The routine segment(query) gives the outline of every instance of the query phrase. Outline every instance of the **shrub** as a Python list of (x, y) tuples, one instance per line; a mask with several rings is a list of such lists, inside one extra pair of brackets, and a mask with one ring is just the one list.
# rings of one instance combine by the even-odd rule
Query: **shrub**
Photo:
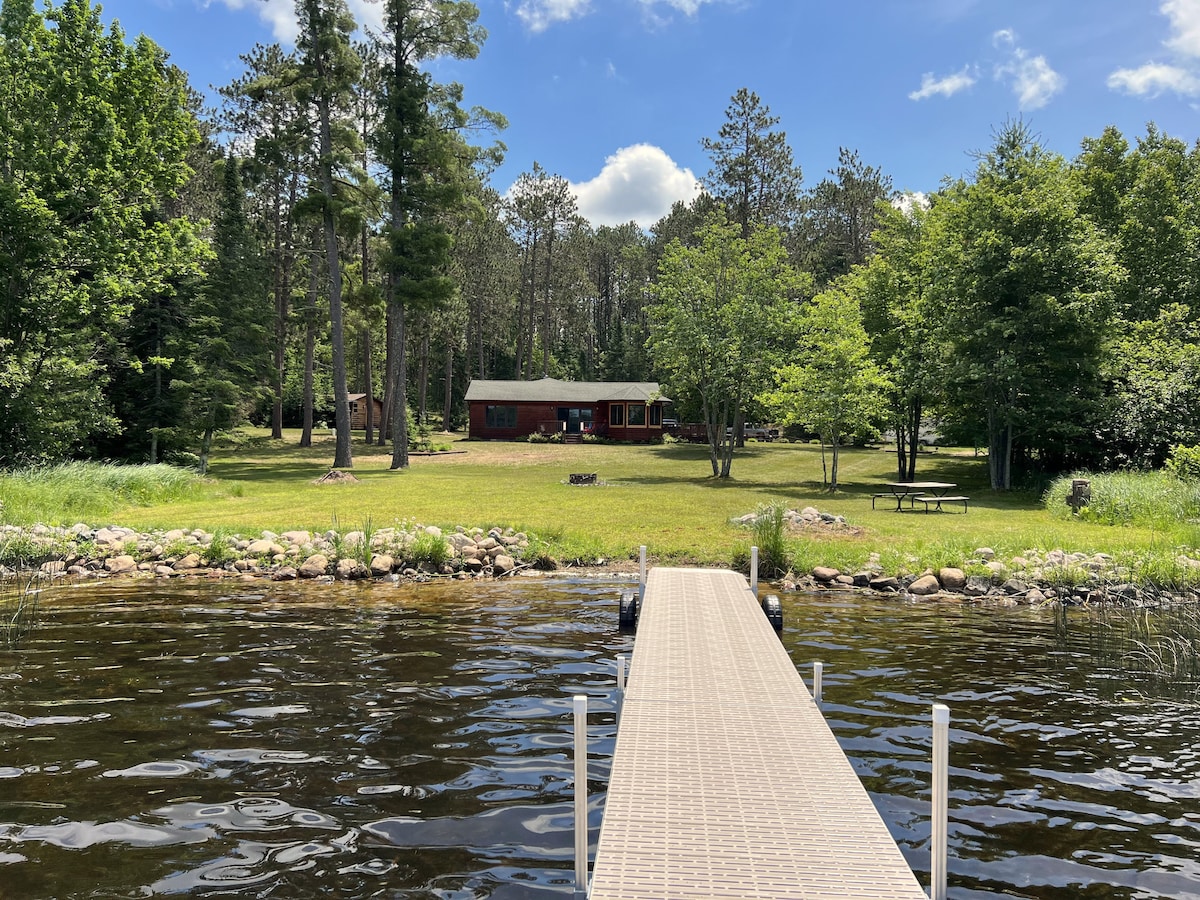
[(1171, 447), (1170, 453), (1165, 465), (1166, 470), (1179, 479), (1190, 480), (1200, 480), (1200, 446), (1192, 446), (1176, 445)]
[(429, 533), (425, 531), (420, 531), (408, 549), (411, 564), (415, 565), (424, 563), (439, 569), (450, 558), (450, 547), (444, 538)]
[(1200, 517), (1200, 480), (1182, 480), (1164, 472), (1133, 473), (1123, 472), (1093, 475), (1076, 473), (1055, 480), (1045, 494), (1043, 501), (1050, 514), (1059, 518), (1068, 518), (1073, 514), (1066, 501), (1074, 478), (1087, 477), (1091, 482), (1091, 501), (1080, 510), (1079, 517), (1084, 520), (1109, 525), (1163, 526), (1185, 522)]

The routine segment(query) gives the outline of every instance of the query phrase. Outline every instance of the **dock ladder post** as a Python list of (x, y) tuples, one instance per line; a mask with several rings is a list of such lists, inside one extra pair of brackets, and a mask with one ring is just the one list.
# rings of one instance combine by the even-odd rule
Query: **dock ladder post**
[(749, 579), (750, 589), (754, 594), (756, 598), (758, 594), (758, 570), (759, 548), (756, 546), (751, 546), (751, 557)]
[(935, 703), (932, 708), (933, 730), (933, 748), (931, 798), (931, 875), (930, 900), (947, 900), (948, 779), (949, 709), (945, 704)]
[(586, 900), (588, 889), (588, 851), (589, 843), (587, 801), (587, 695), (574, 695), (573, 700), (574, 738), (574, 807), (575, 871), (574, 900)]

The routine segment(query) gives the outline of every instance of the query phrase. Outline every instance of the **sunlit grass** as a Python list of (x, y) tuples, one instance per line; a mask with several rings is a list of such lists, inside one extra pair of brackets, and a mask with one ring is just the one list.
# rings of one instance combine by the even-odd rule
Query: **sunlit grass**
[[(752, 444), (736, 453), (731, 480), (711, 479), (706, 447), (687, 445), (558, 445), (454, 440), (454, 449), (467, 452), (414, 458), (408, 471), (389, 471), (389, 450), (355, 443), (355, 484), (317, 485), (333, 457), (332, 439), (321, 435), (313, 449), (298, 449), (294, 433), (274, 442), (259, 433), (238, 447), (219, 451), (213, 459), (207, 484), (182, 471), (177, 486), (157, 495), (150, 488), (49, 488), (36, 498), (8, 501), (20, 495), (19, 478), (0, 478), (5, 521), (22, 523), (108, 520), (142, 530), (198, 527), (230, 533), (329, 528), (332, 522), (373, 524), (376, 528), (415, 522), (450, 529), (456, 526), (511, 527), (534, 538), (534, 551), (564, 563), (637, 558), (639, 545), (647, 545), (651, 558), (660, 562), (729, 565), (752, 538), (749, 531), (730, 522), (734, 518), (775, 503), (843, 515), (860, 533), (852, 535), (809, 532), (788, 537), (787, 554), (797, 572), (819, 564), (855, 571), (877, 552), (883, 564), (915, 571), (960, 563), (977, 548), (990, 545), (1001, 558), (1035, 548), (1134, 554), (1154, 550), (1164, 557), (1176, 547), (1195, 544), (1196, 526), (1170, 523), (1112, 527), (1050, 513), (1034, 493), (992, 493), (987, 486), (986, 460), (968, 451), (921, 454), (917, 478), (957, 483), (956, 492), (971, 497), (968, 513), (896, 509), (886, 501), (871, 508), (871, 495), (895, 477), (894, 454), (882, 449), (843, 450), (839, 493), (823, 493), (819, 446), (800, 444)], [(601, 485), (571, 486), (568, 475), (596, 472)]]

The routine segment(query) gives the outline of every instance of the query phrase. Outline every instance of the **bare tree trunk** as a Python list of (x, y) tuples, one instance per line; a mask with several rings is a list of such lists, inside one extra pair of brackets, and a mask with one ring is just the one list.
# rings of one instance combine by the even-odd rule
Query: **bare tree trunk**
[(373, 443), (374, 415), (374, 397), (371, 335), (369, 325), (363, 330), (364, 356), (364, 387), (366, 395), (365, 441), (368, 446)]
[(306, 318), (305, 347), (302, 406), (302, 432), (299, 447), (311, 447), (314, 415), (314, 379), (316, 328), (316, 311), (319, 281), (317, 268), (319, 260), (314, 253), (310, 261), (308, 296), (309, 307)]
[(428, 381), (428, 368), (430, 339), (427, 325), (419, 346), (418, 387), (418, 423), (425, 426), (428, 422), (427, 405)]
[(443, 430), (447, 432), (452, 431), (452, 405), (454, 362), (454, 343), (448, 340), (446, 348), (446, 354), (444, 368), (443, 421)]

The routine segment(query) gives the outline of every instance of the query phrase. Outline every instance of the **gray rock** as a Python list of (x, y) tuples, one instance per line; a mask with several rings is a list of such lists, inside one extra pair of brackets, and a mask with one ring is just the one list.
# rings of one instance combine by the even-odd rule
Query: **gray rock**
[(335, 575), (338, 579), (345, 580), (355, 580), (367, 577), (369, 573), (367, 568), (359, 561), (352, 558), (343, 558), (338, 560), (335, 569)]
[(298, 576), (297, 570), (290, 566), (282, 566), (271, 574), (271, 580), (276, 581), (289, 581), (296, 580)]
[(847, 575), (838, 575), (835, 580), (836, 583), (845, 586), (852, 586), (856, 583), (854, 577)]
[(880, 576), (878, 577), (872, 577), (869, 582), (869, 586), (876, 591), (890, 592), (894, 592), (898, 591), (900, 586), (898, 580), (892, 576)]
[(308, 557), (301, 565), (298, 570), (299, 576), (303, 578), (316, 578), (325, 575), (329, 566), (329, 562), (326, 556), (315, 554)]
[(1001, 590), (1010, 595), (1024, 594), (1028, 592), (1031, 588), (1030, 584), (1018, 579), (1007, 579), (1001, 586)]
[(270, 539), (264, 538), (251, 542), (246, 549), (247, 554), (257, 556), (266, 555), (275, 556), (284, 552), (284, 548)]
[(838, 569), (829, 567), (817, 566), (812, 571), (813, 578), (819, 582), (827, 583), (836, 580), (841, 573)]
[(515, 560), (510, 556), (501, 553), (492, 560), (493, 574), (496, 576), (503, 576), (515, 570), (516, 566)]
[(112, 574), (127, 574), (137, 570), (137, 562), (132, 556), (126, 555), (119, 555), (105, 560), (105, 569)]
[(855, 587), (866, 587), (870, 585), (871, 579), (878, 574), (866, 571), (855, 572), (851, 577)]
[(981, 548), (978, 548), (974, 554), (984, 560), (991, 560), (995, 558), (995, 551), (989, 547), (985, 547)]
[(385, 554), (377, 554), (372, 556), (369, 568), (372, 576), (381, 576), (390, 574), (395, 564), (393, 557)]
[(943, 587), (949, 591), (960, 592), (965, 587), (967, 580), (965, 573), (961, 569), (952, 567), (944, 567), (938, 571), (938, 579)]
[(1032, 605), (1038, 605), (1046, 602), (1048, 598), (1038, 589), (1031, 589), (1026, 595), (1025, 600)]
[(990, 579), (984, 576), (972, 575), (967, 578), (966, 582), (961, 591), (965, 595), (973, 597), (979, 597), (987, 594), (991, 586)]
[(938, 580), (933, 574), (922, 576), (911, 583), (908, 587), (909, 593), (920, 596), (928, 595), (936, 593), (942, 588)]
[(285, 532), (279, 536), (281, 539), (293, 545), (303, 545), (311, 543), (312, 537), (311, 532), (294, 530)]

